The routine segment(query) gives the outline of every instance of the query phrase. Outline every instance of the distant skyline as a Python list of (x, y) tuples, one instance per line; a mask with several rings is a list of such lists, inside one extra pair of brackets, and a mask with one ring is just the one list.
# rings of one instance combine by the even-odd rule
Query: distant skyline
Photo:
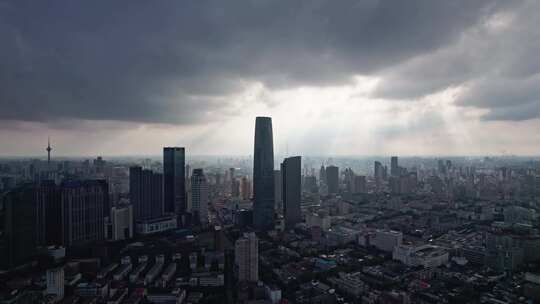
[(186, 146), (186, 155), (252, 155), (255, 116), (272, 116), (275, 155), (352, 156), (427, 156), (540, 155), (540, 30), (536, 21), (540, 19), (540, 2), (533, 0), (392, 1), (388, 0), (291, 2), (287, 1), (256, 1), (225, 3), (218, 1), (76, 1), (58, 0), (43, 2), (20, 0), (0, 0), (0, 120), (0, 156), (35, 156), (46, 159), (47, 137), (51, 138), (52, 156), (115, 156), (160, 155), (164, 146)]

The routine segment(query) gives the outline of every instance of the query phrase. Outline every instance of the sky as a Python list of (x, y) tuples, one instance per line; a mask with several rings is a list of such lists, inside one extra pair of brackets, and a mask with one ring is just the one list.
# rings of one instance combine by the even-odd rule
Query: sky
[(270, 116), (273, 120), (275, 154), (306, 155), (539, 155), (540, 146), (540, 0), (467, 0), (445, 1), (421, 0), (396, 1), (392, 0), (236, 1), (51, 0), (0, 0), (0, 156), (44, 155), (48, 136), (52, 137), (53, 155), (73, 156), (110, 155), (159, 155), (163, 146), (185, 146), (188, 153), (200, 155), (252, 155), (255, 116)]

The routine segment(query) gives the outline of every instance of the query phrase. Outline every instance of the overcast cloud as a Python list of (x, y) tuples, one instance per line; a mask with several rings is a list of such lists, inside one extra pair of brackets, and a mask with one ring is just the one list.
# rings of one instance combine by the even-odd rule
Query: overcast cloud
[[(117, 133), (143, 126), (156, 129), (198, 126), (203, 133), (249, 114), (272, 114), (279, 105), (299, 103), (294, 95), (286, 94), (289, 100), (278, 99), (279, 92), (291, 92), (300, 88), (348, 88), (358, 85), (357, 76), (378, 80), (372, 91), (362, 95), (367, 101), (359, 102), (349, 98), (347, 102), (365, 106), (369, 103), (410, 103), (407, 121), (402, 120), (393, 125), (386, 121), (370, 135), (394, 140), (420, 134), (423, 128), (441, 127), (444, 114), (435, 112), (423, 113), (427, 97), (449, 91), (452, 95), (448, 107), (462, 110), (461, 118), (468, 123), (475, 121), (499, 121), (508, 122), (535, 119), (540, 116), (540, 60), (540, 2), (532, 0), (484, 0), (440, 1), (427, 0), (291, 1), (131, 1), (0, 0), (0, 119), (3, 130), (2, 141), (9, 141), (24, 135), (19, 122), (38, 124), (48, 133), (76, 131), (105, 121), (110, 130), (117, 121)], [(0, 155), (17, 151), (16, 143), (9, 148), (0, 148)], [(323, 102), (313, 100), (313, 107), (323, 109)], [(214, 145), (206, 141), (199, 149), (211, 149)], [(323, 129), (314, 123), (310, 123), (311, 132)]]

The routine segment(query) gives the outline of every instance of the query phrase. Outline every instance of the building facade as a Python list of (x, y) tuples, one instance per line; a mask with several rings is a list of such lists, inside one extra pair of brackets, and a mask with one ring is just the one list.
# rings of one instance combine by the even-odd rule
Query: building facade
[(273, 143), (272, 122), (270, 117), (256, 117), (255, 133), (253, 177), (254, 181), (253, 191), (254, 201), (253, 205), (254, 215), (254, 225), (256, 229), (264, 231), (273, 229), (274, 223), (274, 206), (275, 202), (274, 173), (274, 162)]
[(185, 149), (182, 147), (165, 147), (163, 151), (163, 187), (164, 207), (164, 211), (168, 213), (174, 213), (178, 215), (182, 215), (186, 212), (187, 202), (186, 204), (185, 171)]
[(144, 169), (138, 166), (130, 167), (130, 175), (129, 179), (130, 191), (130, 202), (132, 205), (134, 210), (133, 215), (135, 221), (145, 219), (150, 219), (159, 217), (163, 215), (163, 175), (150, 170)]
[(235, 244), (235, 261), (238, 272), (238, 282), (257, 282), (259, 278), (258, 265), (258, 239), (254, 233), (245, 233), (242, 237), (237, 240)]
[(282, 198), (284, 209), (285, 225), (288, 230), (295, 225), (302, 221), (301, 208), (301, 156), (293, 156), (285, 159), (281, 165), (282, 179)]
[(191, 192), (192, 212), (195, 220), (204, 226), (208, 223), (208, 212), (209, 192), (209, 188), (207, 180), (204, 174), (203, 169), (194, 169), (191, 178)]
[(103, 240), (105, 236), (104, 229), (105, 229), (104, 220), (104, 209), (108, 201), (108, 193), (106, 180), (85, 180), (83, 181), (70, 181), (62, 183), (61, 188), (62, 220), (62, 245), (67, 247), (76, 245), (80, 245), (89, 242)]

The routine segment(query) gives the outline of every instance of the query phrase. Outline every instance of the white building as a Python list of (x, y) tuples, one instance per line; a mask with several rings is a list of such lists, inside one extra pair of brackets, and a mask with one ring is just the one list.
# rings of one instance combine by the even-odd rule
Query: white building
[(111, 207), (111, 220), (112, 240), (116, 241), (121, 240), (129, 239), (133, 237), (133, 209), (131, 205), (124, 205), (126, 206)]
[(58, 268), (48, 269), (46, 272), (46, 280), (47, 286), (46, 293), (48, 294), (55, 295), (55, 302), (62, 300), (64, 297), (64, 283), (65, 285), (64, 276), (64, 270), (63, 266)]
[(265, 287), (267, 296), (270, 300), (272, 304), (275, 304), (280, 303), (280, 302), (282, 298), (282, 290), (278, 288), (279, 287), (266, 285)]
[(386, 230), (377, 230), (374, 234), (370, 235), (369, 241), (370, 245), (374, 246), (380, 250), (388, 252), (392, 252), (396, 246), (402, 245), (403, 235), (402, 233), (398, 231)]
[(329, 216), (317, 214), (316, 213), (306, 214), (306, 223), (309, 228), (314, 227), (319, 227), (323, 230), (328, 230), (331, 226), (331, 220)]
[(235, 262), (238, 268), (238, 280), (241, 282), (245, 281), (250, 282), (257, 282), (259, 278), (258, 263), (259, 256), (258, 249), (258, 239), (254, 233), (245, 233), (244, 236), (238, 239), (235, 244)]
[(173, 215), (165, 216), (160, 218), (148, 220), (144, 220), (137, 223), (137, 233), (144, 235), (158, 233), (177, 228), (177, 216)]
[(410, 245), (401, 245), (396, 247), (393, 252), (393, 259), (400, 261), (405, 264), (412, 267), (417, 266), (423, 266), (426, 268), (431, 268), (440, 266), (448, 263), (449, 257), (448, 251), (440, 247), (431, 245), (422, 245), (418, 246)]

